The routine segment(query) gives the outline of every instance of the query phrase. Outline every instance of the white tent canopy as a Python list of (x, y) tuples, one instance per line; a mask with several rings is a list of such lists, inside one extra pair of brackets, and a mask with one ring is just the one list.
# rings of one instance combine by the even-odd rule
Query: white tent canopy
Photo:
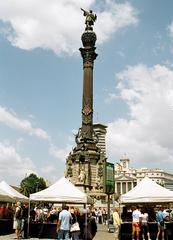
[(55, 183), (49, 187), (48, 188), (36, 193), (30, 195), (30, 200), (37, 201), (57, 202), (76, 203), (87, 203), (87, 195), (72, 184), (69, 180), (64, 177), (63, 177), (60, 179)]
[(1, 189), (0, 190), (0, 201), (5, 202), (13, 202), (14, 201), (13, 198), (10, 197), (7, 192), (6, 192)]
[(8, 196), (8, 197), (13, 199), (13, 201), (17, 201), (26, 202), (28, 201), (28, 198), (22, 194), (17, 191), (9, 185), (4, 181), (1, 181), (0, 184), (0, 190), (4, 191)]
[(146, 177), (138, 183), (134, 188), (125, 194), (122, 195), (120, 199), (120, 202), (123, 203), (152, 203), (173, 202), (173, 191), (171, 191), (161, 186), (149, 178), (147, 177)]

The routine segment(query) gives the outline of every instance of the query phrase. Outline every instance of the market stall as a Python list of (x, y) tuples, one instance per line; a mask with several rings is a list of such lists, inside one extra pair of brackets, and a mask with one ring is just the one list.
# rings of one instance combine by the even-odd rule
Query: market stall
[(171, 191), (161, 186), (149, 178), (147, 177), (146, 177), (140, 181), (134, 188), (125, 194), (122, 195), (120, 199), (121, 204), (146, 203), (166, 203), (173, 202), (173, 191)]
[(44, 190), (41, 191), (30, 195), (30, 201), (41, 201), (48, 202), (63, 203), (61, 202), (68, 203), (83, 203), (81, 204), (91, 203), (92, 199), (87, 196), (87, 195), (72, 184), (69, 180), (64, 177), (63, 177), (60, 179), (52, 185)]
[(12, 200), (12, 202), (20, 201), (21, 202), (27, 202), (29, 201), (28, 197), (25, 196), (17, 191), (12, 187), (5, 182), (6, 181), (1, 181), (0, 184), (0, 190), (5, 191), (7, 194)]
[(12, 202), (15, 200), (13, 198), (9, 196), (9, 194), (5, 191), (1, 189), (0, 190), (0, 202)]
[[(170, 206), (168, 205), (173, 202), (173, 191), (171, 191), (161, 186), (146, 176), (141, 182), (140, 182), (131, 190), (125, 194), (121, 195), (120, 201), (121, 205), (130, 206), (140, 205), (149, 207), (149, 206), (164, 205)], [(131, 239), (132, 235), (132, 223), (128, 221), (126, 221), (122, 223), (121, 232), (121, 240), (126, 240)], [(153, 221), (149, 223), (149, 228), (151, 239), (154, 240), (156, 239), (157, 229), (157, 223)], [(166, 223), (167, 232), (166, 239), (168, 240), (172, 240), (173, 238), (173, 222), (170, 221)]]
[(5, 211), (4, 212), (3, 214), (0, 214), (0, 235), (9, 234), (13, 232), (13, 214), (10, 209), (6, 207), (6, 203), (15, 203), (16, 201), (27, 202), (30, 200), (25, 196), (22, 194), (18, 192), (4, 181), (1, 181), (0, 184), (0, 202), (2, 202), (1, 206), (0, 207), (1, 211)]
[[(54, 203), (61, 203), (76, 204), (80, 204), (84, 205), (88, 203), (92, 203), (92, 199), (89, 197), (75, 186), (69, 180), (64, 177), (63, 177), (46, 189), (36, 193), (30, 195), (30, 202), (32, 201), (36, 202), (37, 201), (41, 202)], [(57, 224), (53, 223), (49, 223), (43, 222), (42, 223), (30, 222), (30, 224), (28, 227), (28, 234), (30, 237), (34, 237), (45, 238), (47, 237), (55, 239), (56, 237), (56, 232)]]
[(7, 233), (11, 233), (12, 231), (12, 221), (9, 219), (4, 219), (4, 213), (5, 209), (3, 203), (9, 202), (13, 202), (14, 201), (13, 198), (10, 197), (7, 192), (4, 191), (0, 189), (0, 201), (2, 204), (0, 207), (0, 235), (6, 234)]

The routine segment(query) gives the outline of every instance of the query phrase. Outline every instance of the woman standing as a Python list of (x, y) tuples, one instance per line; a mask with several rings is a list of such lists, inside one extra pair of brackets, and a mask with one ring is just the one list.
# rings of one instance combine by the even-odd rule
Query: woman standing
[(71, 234), (72, 240), (78, 240), (80, 239), (79, 235), (80, 237), (80, 231), (79, 222), (80, 212), (78, 208), (74, 208), (74, 209), (75, 210), (71, 211), (72, 219), (72, 226), (76, 226), (74, 227), (75, 228), (71, 227)]
[(119, 238), (121, 224), (121, 220), (119, 214), (119, 209), (117, 208), (115, 208), (113, 214), (113, 223), (115, 230), (115, 240), (118, 240)]
[(18, 203), (17, 201), (16, 206), (14, 217), (14, 223), (13, 227), (15, 230), (16, 234), (16, 238), (19, 239), (21, 231), (21, 225), (22, 221), (21, 216), (22, 211), (21, 207), (21, 203), (19, 201)]

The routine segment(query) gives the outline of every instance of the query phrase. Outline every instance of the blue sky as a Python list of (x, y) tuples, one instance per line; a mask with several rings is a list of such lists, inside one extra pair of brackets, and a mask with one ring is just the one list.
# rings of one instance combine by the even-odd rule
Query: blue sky
[(83, 46), (80, 39), (84, 28), (84, 19), (80, 7), (87, 10), (92, 9), (98, 15), (94, 28), (98, 38), (96, 43), (98, 56), (95, 62), (94, 71), (94, 122), (99, 122), (108, 126), (106, 140), (108, 161), (116, 163), (125, 152), (129, 156), (132, 166), (137, 168), (144, 167), (154, 168), (158, 167), (173, 174), (173, 43), (173, 2), (169, 0), (165, 1), (159, 0), (132, 0), (128, 1), (98, 0), (90, 0), (86, 1), (78, 0), (0, 0), (0, 180), (4, 180), (11, 184), (18, 184), (29, 173), (34, 172), (52, 183), (64, 174), (65, 160), (71, 150), (75, 145), (74, 140), (74, 134), (81, 125), (82, 83), (83, 78), (82, 67), (82, 60), (78, 49)]

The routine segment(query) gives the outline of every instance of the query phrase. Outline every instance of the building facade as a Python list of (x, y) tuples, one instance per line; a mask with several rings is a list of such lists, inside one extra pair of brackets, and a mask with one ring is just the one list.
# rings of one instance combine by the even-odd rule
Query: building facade
[(124, 154), (121, 158), (119, 162), (115, 164), (115, 196), (117, 196), (117, 198), (122, 194), (124, 194), (129, 191), (134, 187), (146, 176), (150, 178), (160, 185), (165, 187), (170, 190), (173, 190), (173, 174), (168, 173), (163, 170), (158, 168), (154, 169), (143, 168), (137, 169), (130, 167), (130, 160), (126, 154)]
[(93, 124), (93, 130), (95, 133), (95, 134), (97, 137), (98, 138), (97, 147), (99, 147), (102, 154), (104, 154), (105, 158), (106, 156), (106, 140), (107, 126), (100, 123), (97, 123)]

